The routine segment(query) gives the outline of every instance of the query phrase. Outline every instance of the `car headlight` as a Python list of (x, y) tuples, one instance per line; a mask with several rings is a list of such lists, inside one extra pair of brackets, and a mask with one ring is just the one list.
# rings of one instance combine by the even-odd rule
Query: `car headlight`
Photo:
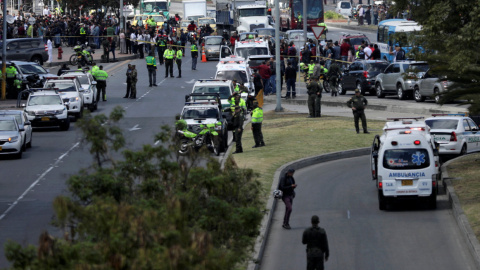
[(55, 114), (61, 114), (67, 109), (62, 109), (64, 110), (57, 110), (56, 109)]
[(26, 111), (27, 114), (31, 116), (35, 116), (35, 112), (33, 111)]
[(70, 98), (69, 102), (74, 102), (79, 101), (79, 97), (72, 97), (74, 98)]
[(19, 137), (20, 136), (13, 136), (15, 137), (11, 137), (7, 140), (10, 142), (14, 142), (18, 141)]
[(212, 52), (213, 50), (212, 49), (208, 49), (207, 52)]

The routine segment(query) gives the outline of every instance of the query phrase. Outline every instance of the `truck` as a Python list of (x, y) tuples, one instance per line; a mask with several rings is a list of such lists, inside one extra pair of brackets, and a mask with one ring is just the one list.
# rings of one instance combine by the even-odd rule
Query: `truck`
[(390, 204), (402, 202), (408, 200), (425, 201), (430, 208), (435, 209), (437, 205), (436, 201), (438, 190), (438, 184), (441, 177), (440, 172), (440, 162), (438, 150), (438, 144), (436, 144), (433, 137), (430, 133), (430, 127), (423, 121), (423, 117), (415, 118), (389, 118), (384, 126), (382, 136), (376, 135), (372, 145), (371, 156), (371, 162), (372, 180), (375, 181), (378, 194), (379, 210), (386, 210)]
[(170, 17), (169, 11), (170, 5), (170, 0), (142, 0), (141, 3), (141, 14), (146, 15), (163, 15), (166, 19), (167, 21)]
[(257, 28), (268, 28), (273, 27), (271, 21), (267, 15), (267, 5), (266, 1), (244, 0), (246, 1), (239, 0), (233, 1), (221, 0), (217, 0), (216, 5), (216, 15), (217, 29), (225, 29), (230, 32), (236, 29), (239, 33), (246, 32), (250, 32)]
[(188, 21), (193, 20), (197, 23), (198, 18), (202, 18), (207, 16), (207, 5), (206, 0), (183, 0), (183, 19)]

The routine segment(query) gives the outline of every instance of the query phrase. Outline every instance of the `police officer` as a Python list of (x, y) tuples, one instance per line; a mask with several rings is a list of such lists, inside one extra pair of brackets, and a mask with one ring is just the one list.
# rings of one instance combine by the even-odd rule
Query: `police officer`
[(159, 35), (159, 37), (156, 42), (157, 50), (159, 57), (160, 66), (161, 65), (163, 65), (164, 61), (164, 54), (166, 46), (166, 42), (163, 35)]
[(246, 86), (245, 88), (245, 86), (238, 83), (237, 80), (232, 80), (232, 83), (234, 87), (234, 91), (240, 93), (244, 92), (248, 93), (248, 90)]
[(8, 92), (11, 94), (8, 96), (15, 97), (15, 82), (16, 76), (18, 73), (16, 69), (13, 65), (9, 65), (6, 69), (6, 81)]
[(242, 137), (244, 120), (244, 116), (243, 111), (240, 106), (239, 107), (238, 105), (234, 107), (235, 109), (233, 117), (234, 137), (236, 144), (236, 151), (232, 154), (243, 153), (242, 143), (241, 141)]
[[(308, 118), (319, 117), (321, 116), (321, 110), (320, 106), (321, 94), (323, 87), (318, 83), (318, 79), (317, 78), (313, 80), (310, 80), (310, 82), (307, 86), (308, 102), (309, 114)], [(317, 98), (319, 99), (317, 102)]]
[(314, 60), (310, 60), (310, 63), (308, 65), (308, 78), (312, 78), (312, 76), (314, 72), (315, 65)]
[(79, 31), (80, 39), (81, 44), (85, 44), (86, 38), (86, 32), (83, 22), (82, 24), (81, 22)]
[(149, 55), (149, 56), (146, 57), (146, 61), (149, 79), (149, 87), (156, 86), (157, 86), (156, 81), (156, 72), (157, 68), (156, 63), (156, 58), (154, 57), (154, 53), (152, 50)]
[(169, 73), (170, 73), (170, 77), (174, 77), (173, 74), (173, 61), (175, 56), (175, 52), (172, 48), (170, 43), (164, 53), (165, 63), (165, 78), (167, 78)]
[(263, 110), (260, 106), (259, 108), (257, 101), (256, 103), (255, 101), (253, 105), (254, 109), (251, 113), (252, 119), (251, 118), (252, 123), (252, 127), (251, 128), (253, 135), (255, 143), (255, 144), (256, 145), (251, 148), (256, 148), (260, 147), (265, 146), (265, 144), (263, 140), (262, 128), (263, 116)]
[(93, 62), (92, 65), (91, 71), (90, 72), (92, 75), (99, 70), (99, 68), (96, 63), (97, 62)]
[(331, 92), (331, 96), (337, 96), (338, 82), (338, 80), (341, 75), (341, 70), (338, 64), (334, 61), (330, 67), (328, 71), (328, 79), (330, 84)]
[(324, 260), (328, 262), (329, 254), (329, 249), (327, 235), (325, 229), (319, 227), (320, 220), (318, 216), (314, 215), (311, 220), (312, 227), (306, 229), (303, 234), (302, 239), (302, 244), (306, 245), (307, 259), (307, 270), (324, 270)]
[(301, 12), (297, 12), (297, 27), (298, 29), (302, 29), (303, 27), (302, 22), (302, 18), (303, 18), (301, 14), (299, 13)]
[(192, 65), (192, 70), (196, 70), (196, 67), (198, 55), (198, 48), (196, 44), (196, 41), (192, 39), (191, 49)]
[(234, 106), (240, 106), (244, 114), (246, 113), (247, 109), (246, 103), (244, 99), (242, 99), (240, 94), (239, 92), (235, 92), (228, 98), (228, 102), (231, 104), (232, 108)]
[(181, 78), (181, 69), (183, 53), (181, 48), (179, 48), (176, 53), (176, 62), (179, 74), (177, 77), (177, 78)]
[(103, 50), (104, 50), (103, 57), (104, 60), (107, 64), (109, 61), (109, 56), (110, 48), (111, 46), (109, 41), (105, 38), (104, 39), (102, 42)]
[(369, 133), (367, 129), (367, 124), (365, 115), (364, 110), (368, 103), (367, 99), (361, 95), (361, 93), (359, 89), (355, 89), (355, 96), (354, 96), (347, 102), (347, 106), (351, 108), (354, 116), (354, 121), (357, 134), (359, 133), (359, 120), (360, 118), (362, 122), (362, 126), (364, 133)]
[(106, 81), (108, 77), (108, 73), (107, 72), (103, 70), (103, 68), (102, 64), (99, 68), (99, 70), (95, 72), (94, 76), (96, 81), (97, 81), (97, 101), (101, 100), (100, 99), (100, 93), (102, 93), (102, 99), (103, 101), (107, 101), (106, 96), (106, 88), (107, 84)]

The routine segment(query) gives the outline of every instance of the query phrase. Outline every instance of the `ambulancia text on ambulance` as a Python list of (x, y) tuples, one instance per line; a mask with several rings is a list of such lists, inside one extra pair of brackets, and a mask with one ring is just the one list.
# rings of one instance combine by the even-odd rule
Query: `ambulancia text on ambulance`
[(408, 199), (424, 200), (430, 208), (436, 209), (436, 198), (438, 191), (438, 182), (440, 178), (439, 172), (440, 166), (437, 147), (430, 133), (430, 129), (421, 118), (389, 118), (383, 129), (383, 134), (376, 136), (372, 145), (371, 161), (372, 177), (376, 184), (378, 191), (379, 209), (384, 210), (392, 203)]

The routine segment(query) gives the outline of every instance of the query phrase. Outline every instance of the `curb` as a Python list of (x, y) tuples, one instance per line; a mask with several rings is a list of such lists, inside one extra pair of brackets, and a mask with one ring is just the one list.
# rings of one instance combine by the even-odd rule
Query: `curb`
[[(275, 171), (272, 184), (270, 191), (270, 194), (276, 189), (281, 175), (285, 174), (287, 170), (292, 168), (296, 170), (301, 169), (316, 164), (336, 160), (367, 155), (370, 153), (371, 148), (359, 148), (361, 149), (356, 149), (337, 152), (305, 158), (290, 162), (283, 165)], [(260, 232), (255, 241), (254, 249), (251, 260), (248, 263), (247, 270), (256, 270), (260, 269), (264, 251), (268, 240), (269, 231), (276, 205), (278, 200), (273, 198), (272, 196), (269, 196), (265, 212), (266, 213), (262, 220), (260, 228)]]
[[(64, 64), (70, 65), (70, 61), (63, 61), (59, 62), (54, 62), (50, 63), (44, 62), (43, 67), (51, 67), (60, 66)], [(111, 62), (113, 63), (121, 61), (129, 60), (138, 58), (137, 55), (130, 55), (126, 56), (116, 57), (116, 61), (115, 62)], [(96, 61), (99, 63), (103, 63), (101, 59), (94, 59), (94, 61)]]
[(480, 244), (472, 229), (464, 212), (462, 208), (458, 197), (456, 194), (451, 181), (448, 175), (447, 165), (459, 158), (457, 158), (447, 161), (441, 168), (442, 170), (442, 181), (446, 191), (454, 217), (461, 232), (467, 244), (469, 250), (475, 262), (478, 270), (480, 268)]

